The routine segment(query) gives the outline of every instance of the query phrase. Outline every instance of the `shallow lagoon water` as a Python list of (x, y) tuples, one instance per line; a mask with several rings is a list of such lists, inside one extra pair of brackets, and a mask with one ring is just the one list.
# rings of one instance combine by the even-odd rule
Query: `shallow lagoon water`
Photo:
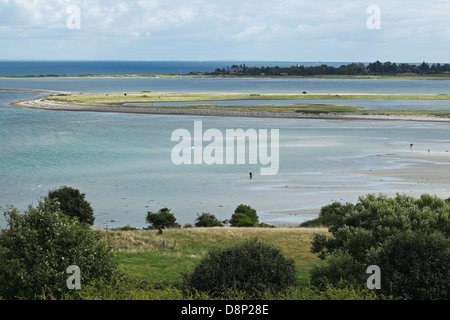
[[(402, 152), (412, 152), (409, 147), (410, 142), (435, 149), (449, 142), (450, 128), (444, 123), (286, 119), (263, 119), (150, 115), (32, 110), (11, 106), (8, 102), (40, 96), (35, 94), (0, 92), (0, 182), (0, 205), (12, 204), (23, 211), (31, 203), (35, 203), (51, 189), (64, 185), (76, 187), (86, 194), (95, 211), (95, 226), (101, 228), (126, 226), (144, 227), (146, 212), (170, 207), (181, 224), (194, 223), (197, 214), (210, 211), (220, 219), (228, 219), (239, 204), (248, 204), (257, 209), (260, 220), (267, 222), (281, 221), (300, 222), (317, 216), (317, 214), (299, 215), (272, 214), (273, 211), (294, 210), (316, 210), (332, 201), (356, 201), (355, 193), (385, 192), (388, 185), (362, 176), (339, 173), (351, 170), (395, 168), (403, 165), (374, 155)], [(254, 165), (174, 165), (171, 160), (171, 151), (175, 144), (171, 139), (172, 132), (179, 127), (193, 132), (194, 121), (202, 120), (204, 129), (215, 128), (223, 132), (227, 129), (280, 129), (280, 169), (276, 176), (259, 176), (259, 167)], [(94, 79), (99, 86), (93, 88), (90, 79), (74, 79), (55, 83), (50, 79), (17, 79), (6, 83), (12, 88), (31, 88), (82, 91), (77, 89), (90, 88), (85, 92), (102, 91), (111, 84), (110, 79)], [(187, 86), (195, 92), (195, 85), (189, 83), (181, 87), (164, 82), (158, 85), (172, 91), (183, 91)], [(118, 83), (127, 83), (129, 91), (138, 91), (142, 88), (129, 83), (123, 78)], [(250, 181), (248, 171), (255, 172), (254, 178)], [(232, 87), (224, 87), (222, 91), (234, 91)], [(348, 195), (336, 190), (346, 188)], [(0, 79), (0, 87), (5, 87), (4, 79)], [(0, 220), (0, 226), (5, 227), (5, 220)]]
[(159, 92), (226, 92), (249, 93), (301, 93), (305, 91), (309, 93), (367, 93), (390, 94), (450, 94), (450, 80), (392, 80), (370, 79), (329, 79), (277, 78), (199, 78), (173, 77), (126, 78), (122, 77), (101, 78), (88, 77), (51, 77), (47, 78), (22, 78), (10, 79), (0, 78), (0, 88), (28, 88), (93, 93), (154, 91)]
[(156, 106), (160, 105), (169, 106), (192, 105), (212, 105), (228, 107), (229, 106), (249, 106), (253, 105), (258, 106), (283, 105), (304, 104), (331, 104), (350, 105), (360, 107), (371, 110), (450, 110), (450, 100), (377, 100), (364, 100), (356, 99), (346, 100), (342, 99), (338, 100), (329, 99), (317, 100), (297, 100), (294, 99), (290, 100), (246, 100), (212, 101), (190, 102), (166, 102), (144, 103), (126, 103), (125, 105), (144, 105)]

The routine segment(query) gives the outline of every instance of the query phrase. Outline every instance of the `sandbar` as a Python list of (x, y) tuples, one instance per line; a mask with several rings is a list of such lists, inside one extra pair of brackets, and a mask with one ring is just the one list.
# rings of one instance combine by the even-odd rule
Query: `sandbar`
[(177, 115), (213, 116), (236, 117), (273, 118), (323, 119), (334, 120), (372, 120), (395, 121), (414, 121), (437, 122), (450, 122), (450, 118), (446, 118), (428, 115), (394, 115), (372, 114), (363, 115), (357, 114), (333, 113), (317, 113), (285, 112), (279, 112), (252, 110), (244, 110), (201, 108), (173, 107), (125, 105), (110, 105), (106, 106), (100, 105), (87, 105), (63, 103), (59, 103), (43, 99), (24, 100), (11, 103), (16, 106), (29, 108), (49, 110), (70, 111), (99, 112), (122, 113), (154, 114)]

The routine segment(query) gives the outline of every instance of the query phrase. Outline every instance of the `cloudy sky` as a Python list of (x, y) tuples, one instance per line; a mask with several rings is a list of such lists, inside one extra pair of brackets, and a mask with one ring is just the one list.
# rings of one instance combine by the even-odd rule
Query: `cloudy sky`
[(151, 0), (0, 0), (0, 59), (117, 60), (232, 60), (368, 62), (377, 60), (403, 62), (450, 62), (450, 0), (369, 0)]

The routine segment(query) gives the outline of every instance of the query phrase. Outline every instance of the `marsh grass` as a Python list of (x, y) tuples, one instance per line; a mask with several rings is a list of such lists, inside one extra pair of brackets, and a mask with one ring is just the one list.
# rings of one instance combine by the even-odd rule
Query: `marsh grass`
[(132, 103), (173, 102), (218, 101), (255, 100), (328, 100), (332, 99), (349, 100), (443, 100), (450, 100), (450, 95), (446, 94), (304, 94), (300, 93), (296, 94), (263, 94), (241, 93), (190, 93), (158, 92), (145, 91), (141, 92), (137, 92), (98, 94), (84, 94), (76, 93), (69, 95), (53, 95), (45, 99), (55, 101), (66, 103), (85, 104), (102, 105)]
[[(152, 108), (156, 102), (158, 108), (199, 109), (207, 109), (241, 111), (255, 111), (289, 113), (293, 112), (311, 114), (334, 114), (367, 115), (428, 116), (442, 117), (446, 118), (450, 117), (450, 110), (371, 110), (351, 105), (351, 100), (407, 100), (424, 101), (424, 105), (427, 100), (450, 100), (450, 95), (446, 94), (302, 94), (258, 94), (236, 93), (177, 93), (144, 91), (136, 93), (85, 94), (55, 95), (45, 98), (54, 102), (80, 105), (108, 107), (125, 105), (136, 108)], [(279, 105), (250, 105), (220, 106), (214, 105), (211, 101), (239, 101), (242, 100), (317, 100), (318, 103)], [(198, 102), (194, 105), (164, 105), (164, 102)], [(345, 101), (347, 103), (337, 104), (324, 104), (319, 101), (328, 99)]]

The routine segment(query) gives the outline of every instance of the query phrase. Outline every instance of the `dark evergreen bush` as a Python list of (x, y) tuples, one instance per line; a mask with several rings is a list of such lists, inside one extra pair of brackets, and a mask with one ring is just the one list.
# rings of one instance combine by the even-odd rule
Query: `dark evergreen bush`
[(203, 213), (197, 217), (195, 224), (196, 227), (222, 227), (223, 225), (213, 214), (207, 213)]
[(288, 288), (295, 284), (296, 276), (293, 259), (286, 259), (279, 249), (255, 240), (251, 240), (223, 250), (214, 250), (209, 252), (207, 256), (203, 259), (195, 269), (192, 274), (187, 277), (187, 285), (197, 290), (207, 292), (215, 296), (219, 296), (231, 290), (235, 290), (239, 292), (243, 292), (250, 297), (254, 297), (265, 292), (278, 292)]
[(381, 289), (384, 293), (410, 300), (446, 300), (450, 299), (450, 240), (439, 234), (403, 233), (397, 235), (388, 242), (375, 253), (372, 258), (372, 263), (380, 267), (381, 273)]
[(85, 194), (80, 192), (80, 191), (71, 187), (64, 186), (58, 189), (49, 191), (48, 196), (51, 199), (56, 200), (60, 203), (60, 207), (63, 213), (69, 216), (78, 218), (80, 222), (93, 226), (95, 218), (93, 217), (94, 212), (89, 202), (85, 200)]

